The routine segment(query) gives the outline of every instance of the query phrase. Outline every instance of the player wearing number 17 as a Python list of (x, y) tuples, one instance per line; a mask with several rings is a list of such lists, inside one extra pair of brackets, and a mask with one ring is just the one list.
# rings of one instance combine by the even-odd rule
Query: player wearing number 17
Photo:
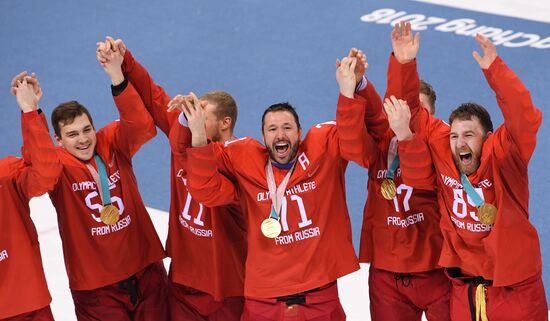
[(49, 194), (57, 213), (66, 268), (78, 321), (99, 320), (168, 320), (167, 291), (167, 275), (161, 260), (165, 257), (164, 250), (142, 201), (132, 167), (132, 157), (142, 145), (155, 136), (156, 132), (152, 118), (147, 112), (140, 97), (132, 85), (123, 76), (121, 66), (123, 58), (119, 53), (108, 52), (111, 61), (101, 64), (111, 80), (113, 98), (120, 114), (120, 120), (108, 124), (96, 133), (92, 119), (87, 109), (76, 101), (61, 104), (53, 110), (51, 117), (56, 139), (59, 145), (58, 152), (63, 168), (59, 182)]
[[(337, 123), (342, 119), (355, 119), (355, 130), (340, 133), (348, 144), (343, 144), (343, 150), (352, 157), (358, 157), (362, 166), (367, 167), (369, 172), (367, 200), (364, 211), (359, 260), (370, 263), (369, 282), (370, 311), (372, 320), (377, 321), (420, 321), (424, 311), (428, 321), (439, 321), (450, 320), (449, 309), (450, 283), (438, 263), (442, 245), (442, 236), (439, 227), (440, 215), (438, 210), (436, 192), (432, 189), (414, 188), (404, 183), (400, 170), (399, 154), (397, 150), (399, 136), (389, 129), (382, 138), (378, 139), (369, 133), (372, 129), (364, 120), (370, 120), (369, 113), (382, 108), (382, 102), (378, 98), (375, 105), (366, 104), (363, 98), (353, 93), (353, 86), (357, 80), (345, 73), (343, 68), (343, 75), (339, 77), (341, 85), (337, 118)], [(420, 84), (416, 68), (416, 57), (419, 47), (419, 33), (413, 38), (410, 23), (396, 24), (391, 34), (393, 52), (390, 57), (387, 95), (394, 95), (410, 101), (415, 107), (420, 108), (419, 89)], [(412, 90), (405, 91), (402, 84), (407, 84)], [(367, 147), (362, 150), (357, 147), (363, 145)], [(345, 87), (344, 82), (352, 83)]]
[(238, 194), (247, 220), (248, 254), (245, 273), (245, 307), (241, 320), (345, 320), (345, 315), (338, 297), (336, 279), (357, 270), (359, 266), (351, 241), (351, 228), (345, 200), (344, 174), (348, 161), (341, 156), (340, 148), (339, 127), (332, 121), (313, 126), (303, 141), (299, 118), (294, 108), (288, 103), (274, 104), (266, 109), (262, 118), (262, 130), (265, 146), (249, 137), (227, 142), (207, 144), (202, 107), (196, 102), (184, 108), (192, 135), (192, 148), (187, 150), (189, 187), (192, 195), (207, 206), (232, 202)]
[(444, 267), (452, 283), (451, 308), (452, 320), (548, 320), (548, 309), (541, 277), (541, 260), (539, 240), (535, 229), (529, 221), (528, 202), (528, 164), (535, 147), (537, 132), (542, 120), (542, 112), (533, 105), (529, 92), (517, 76), (497, 55), (495, 46), (483, 36), (477, 35), (476, 40), (483, 50), (483, 56), (473, 53), (497, 99), (498, 104), (504, 116), (504, 124), (494, 130), (490, 116), (485, 108), (475, 103), (463, 103), (450, 114), (449, 125), (437, 120), (421, 109), (412, 113), (410, 128), (408, 122), (399, 121), (400, 110), (408, 108), (400, 102), (385, 102), (392, 129), (400, 133), (399, 152), (401, 156), (403, 176), (407, 183), (413, 186), (425, 184), (427, 178), (432, 177), (433, 189), (437, 188), (441, 214), (441, 228), (444, 240), (439, 264)]

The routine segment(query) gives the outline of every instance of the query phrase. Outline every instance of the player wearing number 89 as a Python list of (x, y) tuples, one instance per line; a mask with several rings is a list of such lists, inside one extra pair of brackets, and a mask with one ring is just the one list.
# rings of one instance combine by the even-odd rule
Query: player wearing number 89
[[(193, 196), (206, 205), (213, 206), (231, 202), (239, 196), (247, 221), (248, 253), (245, 274), (245, 305), (242, 320), (345, 320), (345, 315), (338, 297), (336, 279), (358, 269), (359, 265), (351, 241), (351, 228), (345, 200), (344, 176), (348, 161), (341, 156), (339, 130), (346, 123), (338, 124), (332, 121), (313, 126), (303, 141), (298, 115), (292, 106), (287, 103), (275, 104), (266, 109), (262, 118), (262, 130), (265, 146), (250, 138), (244, 138), (224, 143), (207, 143), (202, 109), (195, 104), (186, 104), (184, 109), (192, 135), (192, 148), (187, 150), (188, 160), (189, 188)], [(265, 219), (270, 219), (280, 224), (280, 233), (274, 229), (269, 231), (260, 229)]]
[[(167, 275), (161, 260), (165, 257), (164, 250), (139, 194), (136, 178), (132, 169), (132, 157), (142, 145), (155, 136), (156, 132), (152, 119), (146, 110), (140, 97), (134, 88), (124, 77), (121, 70), (122, 56), (115, 52), (109, 52), (110, 61), (101, 64), (111, 79), (113, 97), (120, 114), (120, 120), (111, 123), (96, 132), (92, 119), (87, 109), (76, 101), (61, 104), (52, 111), (52, 125), (55, 131), (55, 137), (60, 147), (58, 152), (63, 168), (59, 182), (49, 196), (57, 212), (66, 268), (78, 320), (168, 320), (167, 287)], [(102, 215), (108, 205), (118, 213), (118, 219), (107, 222)]]
[[(369, 133), (371, 129), (369, 124), (365, 124), (365, 119), (372, 123), (369, 113), (382, 108), (382, 101), (378, 98), (375, 105), (368, 105), (360, 95), (353, 95), (353, 91), (344, 92), (340, 91), (337, 123), (342, 119), (355, 119), (355, 131), (341, 132), (341, 137), (351, 143), (343, 145), (343, 150), (348, 154), (363, 159), (359, 163), (369, 170), (367, 202), (364, 211), (359, 260), (370, 263), (369, 282), (370, 311), (372, 320), (405, 321), (421, 320), (423, 311), (429, 321), (450, 320), (449, 309), (450, 283), (443, 271), (437, 264), (442, 245), (442, 237), (439, 227), (440, 214), (438, 210), (436, 192), (432, 189), (418, 189), (404, 184), (400, 170), (397, 143), (400, 134), (388, 129), (384, 136), (378, 139)], [(420, 85), (416, 68), (416, 55), (419, 48), (419, 35), (413, 37), (409, 23), (396, 24), (391, 34), (393, 53), (390, 58), (387, 95), (393, 95), (407, 100), (412, 105), (420, 107), (419, 92)], [(367, 146), (365, 150), (356, 149), (361, 141)], [(406, 91), (402, 84), (407, 84), (414, 89)], [(377, 95), (373, 88), (371, 95)]]
[[(475, 103), (464, 103), (451, 113), (449, 125), (435, 119), (422, 109), (413, 110), (410, 126), (415, 135), (410, 131), (408, 122), (399, 121), (396, 113), (393, 129), (405, 133), (399, 143), (399, 152), (401, 156), (403, 176), (407, 184), (427, 187), (426, 180), (432, 177), (432, 183), (437, 186), (441, 216), (441, 225), (444, 241), (439, 264), (444, 267), (452, 282), (451, 315), (453, 320), (475, 320), (477, 315), (482, 320), (548, 320), (548, 312), (544, 289), (541, 278), (541, 260), (539, 240), (535, 229), (529, 221), (528, 204), (528, 163), (536, 145), (536, 135), (542, 119), (542, 112), (534, 106), (528, 91), (520, 80), (497, 55), (495, 46), (483, 36), (477, 34), (476, 39), (483, 50), (483, 56), (473, 53), (495, 95), (504, 117), (504, 124), (494, 131), (490, 116), (486, 109)], [(402, 109), (401, 103), (390, 103), (393, 109)]]

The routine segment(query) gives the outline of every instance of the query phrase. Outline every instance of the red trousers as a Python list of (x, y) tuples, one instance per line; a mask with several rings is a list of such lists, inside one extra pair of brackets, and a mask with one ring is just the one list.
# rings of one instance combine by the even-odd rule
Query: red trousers
[(450, 320), (450, 309), (449, 304), (451, 285), (443, 270), (439, 269), (426, 272), (416, 273), (396, 273), (374, 268), (371, 264), (369, 274), (369, 285), (370, 307), (371, 317), (373, 321), (420, 321), (423, 311), (429, 321), (445, 321)]
[(340, 302), (338, 295), (337, 283), (335, 282), (321, 288), (303, 293), (285, 297), (268, 299), (246, 297), (245, 302), (244, 310), (241, 321), (345, 321), (346, 317)]
[(21, 314), (11, 317), (3, 319), (0, 319), (0, 321), (54, 321), (54, 319), (49, 305), (45, 307), (34, 311)]
[[(544, 321), (548, 320), (548, 308), (544, 288), (540, 274), (512, 286), (500, 287), (495, 287), (491, 285), (486, 285), (486, 307), (488, 320), (493, 321)], [(464, 281), (472, 278), (469, 277), (450, 277), (452, 283), (451, 308), (451, 317), (453, 321), (475, 321), (475, 301), (477, 284)]]
[(169, 293), (170, 313), (172, 321), (239, 321), (243, 310), (244, 301), (244, 297), (230, 297), (226, 298), (222, 301), (215, 301), (213, 297), (207, 293), (169, 281)]
[(76, 316), (79, 321), (160, 321), (169, 320), (167, 273), (161, 260), (150, 265), (130, 278), (116, 283), (92, 290), (81, 291), (71, 290), (75, 306)]

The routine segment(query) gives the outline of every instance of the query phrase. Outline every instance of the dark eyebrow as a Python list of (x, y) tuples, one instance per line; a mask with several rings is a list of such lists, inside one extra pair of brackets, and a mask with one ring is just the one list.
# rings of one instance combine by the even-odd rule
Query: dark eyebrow
[[(475, 131), (471, 130), (468, 130), (463, 133), (465, 134), (474, 133), (475, 135)], [(454, 132), (450, 132), (449, 136), (450, 135), (458, 135), (458, 133)]]

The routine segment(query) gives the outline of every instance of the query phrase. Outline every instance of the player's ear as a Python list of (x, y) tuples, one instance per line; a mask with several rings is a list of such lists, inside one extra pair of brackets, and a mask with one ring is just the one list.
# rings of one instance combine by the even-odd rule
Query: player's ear
[(54, 139), (55, 137), (56, 142), (58, 145), (59, 146), (63, 147), (63, 143), (62, 142), (61, 137), (60, 137), (56, 134), (54, 134)]

